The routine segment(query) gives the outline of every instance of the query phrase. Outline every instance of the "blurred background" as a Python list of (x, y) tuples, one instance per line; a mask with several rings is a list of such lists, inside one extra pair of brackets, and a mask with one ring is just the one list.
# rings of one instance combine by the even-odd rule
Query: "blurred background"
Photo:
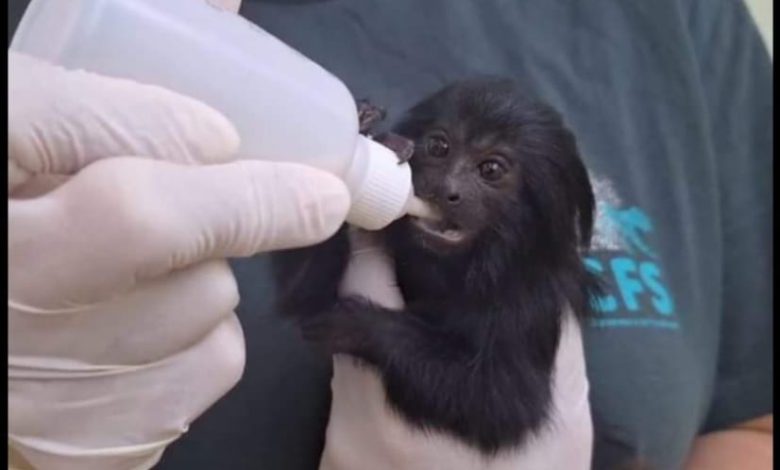
[[(773, 21), (773, 0), (744, 0), (748, 6), (759, 28), (771, 55), (772, 55)], [(10, 40), (29, 0), (9, 0), (8, 5), (8, 19), (9, 29), (8, 44), (10, 44)]]

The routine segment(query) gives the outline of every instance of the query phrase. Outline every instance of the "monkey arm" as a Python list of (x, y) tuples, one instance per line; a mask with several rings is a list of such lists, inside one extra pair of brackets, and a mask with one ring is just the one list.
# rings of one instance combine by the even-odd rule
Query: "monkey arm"
[[(496, 361), (498, 350), (483, 354), (474, 338), (482, 334), (472, 330), (470, 334), (462, 334), (430, 324), (417, 312), (389, 310), (356, 297), (339, 300), (329, 311), (305, 319), (301, 326), (305, 339), (319, 345), (329, 352), (349, 354), (377, 368), (384, 382), (389, 402), (411, 423), (448, 431), (489, 452), (507, 443), (516, 443), (524, 438), (528, 430), (536, 428), (544, 419), (549, 409), (550, 393), (548, 374), (530, 363), (524, 365), (525, 374), (513, 374), (508, 371), (518, 370), (516, 364), (509, 365), (509, 361), (524, 361), (518, 354)], [(483, 344), (495, 345), (491, 340)]]
[(324, 347), (331, 353), (347, 353), (360, 358), (376, 366), (388, 366), (408, 354), (419, 355), (431, 355), (431, 360), (437, 358), (448, 363), (453, 361), (456, 355), (467, 356), (463, 351), (467, 349), (464, 340), (463, 345), (452, 337), (445, 339), (446, 335), (409, 311), (388, 309), (357, 296), (351, 296), (337, 300), (330, 308), (316, 316), (308, 319), (302, 326), (305, 338)]
[(295, 319), (316, 314), (330, 308), (338, 299), (338, 288), (349, 258), (349, 242), (345, 224), (331, 238), (320, 244), (314, 246), (277, 252), (272, 255), (271, 259), (273, 276), (277, 285), (277, 309), (281, 314)]

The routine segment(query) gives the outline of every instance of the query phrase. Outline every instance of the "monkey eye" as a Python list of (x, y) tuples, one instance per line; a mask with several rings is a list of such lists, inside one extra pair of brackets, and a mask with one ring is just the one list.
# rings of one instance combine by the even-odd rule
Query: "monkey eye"
[(479, 164), (479, 168), (480, 176), (484, 179), (488, 181), (495, 181), (503, 177), (506, 172), (506, 168), (499, 162), (495, 160), (488, 160)]
[(447, 155), (449, 150), (449, 145), (447, 141), (443, 137), (436, 135), (427, 138), (425, 144), (426, 152), (430, 155), (434, 157), (443, 157)]

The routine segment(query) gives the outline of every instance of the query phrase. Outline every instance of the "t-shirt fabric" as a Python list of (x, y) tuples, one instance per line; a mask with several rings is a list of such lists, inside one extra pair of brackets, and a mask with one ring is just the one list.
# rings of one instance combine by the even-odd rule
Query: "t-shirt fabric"
[[(455, 79), (488, 73), (512, 77), (560, 110), (577, 137), (582, 156), (590, 171), (598, 204), (593, 249), (584, 262), (606, 282), (605, 295), (598, 299), (599, 313), (583, 327), (594, 427), (593, 469), (609, 469), (637, 456), (656, 469), (680, 469), (695, 436), (772, 412), (772, 355), (771, 264), (772, 74), (770, 58), (741, 0), (576, 1), (572, 0), (397, 0), (245, 1), (240, 13), (343, 79), (353, 94), (389, 108), (388, 123), (419, 99)], [(193, 424), (189, 433), (167, 450), (159, 469), (312, 469), (318, 466), (329, 409), (331, 361), (314, 353), (272, 310), (273, 292), (266, 255), (232, 262), (243, 298), (238, 310), (247, 339), (247, 369), (238, 386)]]

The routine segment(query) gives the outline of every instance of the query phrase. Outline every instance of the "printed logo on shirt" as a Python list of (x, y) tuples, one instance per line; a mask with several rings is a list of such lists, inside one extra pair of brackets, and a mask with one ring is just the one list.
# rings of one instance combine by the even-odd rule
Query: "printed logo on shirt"
[(652, 246), (654, 226), (648, 214), (638, 207), (624, 204), (618, 196), (610, 180), (590, 174), (596, 200), (596, 218), (591, 251), (584, 261), (587, 267), (604, 281), (604, 293), (594, 300), (596, 315), (591, 321), (591, 326), (602, 328), (629, 327), (678, 329), (679, 325), (671, 291), (666, 283), (660, 261)]

